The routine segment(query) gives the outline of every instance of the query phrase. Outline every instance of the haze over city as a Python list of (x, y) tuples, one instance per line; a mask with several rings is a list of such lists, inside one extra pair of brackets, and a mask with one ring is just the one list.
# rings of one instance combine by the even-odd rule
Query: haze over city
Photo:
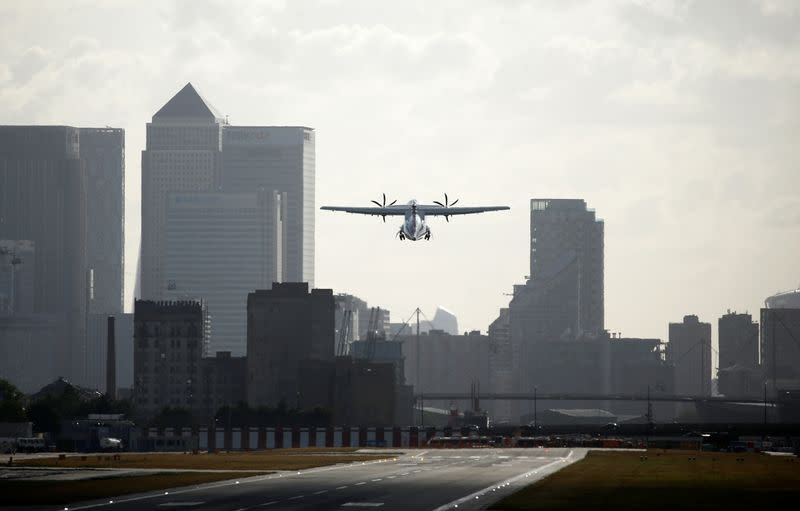
[(417, 305), (430, 315), (439, 304), (457, 313), (461, 330), (483, 330), (509, 300), (512, 284), (524, 283), (529, 257), (529, 201), (531, 197), (583, 198), (605, 222), (605, 325), (611, 330), (637, 336), (666, 337), (666, 324), (692, 312), (711, 322), (728, 308), (755, 313), (769, 294), (795, 287), (800, 279), (795, 261), (800, 249), (798, 116), (800, 105), (800, 14), (796, 2), (506, 2), (381, 4), (374, 2), (241, 2), (234, 8), (223, 2), (176, 2), (140, 10), (138, 2), (8, 3), (0, 4), (0, 100), (6, 124), (112, 125), (126, 130), (126, 299), (132, 303), (140, 227), (140, 152), (144, 147), (144, 124), (187, 81), (234, 124), (306, 125), (316, 129), (317, 204), (367, 205), (384, 193), (391, 199), (441, 200), (443, 191), (467, 204), (508, 204), (510, 213), (431, 221), (434, 236), (430, 242), (398, 243), (392, 220), (316, 213), (316, 285), (365, 297), (392, 310), (393, 321), (403, 321)]

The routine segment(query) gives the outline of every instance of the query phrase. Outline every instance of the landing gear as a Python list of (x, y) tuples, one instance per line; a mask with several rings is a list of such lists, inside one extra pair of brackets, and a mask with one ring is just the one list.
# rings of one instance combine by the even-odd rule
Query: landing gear
[(397, 234), (399, 235), (399, 239), (402, 241), (403, 240), (405, 240), (405, 236), (403, 232), (401, 231)]
[(428, 229), (424, 237), (424, 239), (429, 241), (431, 237), (431, 234), (430, 229)]

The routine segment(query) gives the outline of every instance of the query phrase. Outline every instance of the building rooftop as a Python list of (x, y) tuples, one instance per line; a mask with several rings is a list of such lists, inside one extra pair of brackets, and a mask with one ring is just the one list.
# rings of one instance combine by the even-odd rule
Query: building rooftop
[(190, 118), (206, 119), (210, 121), (223, 121), (223, 116), (219, 114), (217, 110), (198, 93), (191, 83), (188, 83), (176, 94), (159, 110), (153, 116), (153, 121), (166, 119), (181, 118), (179, 119)]

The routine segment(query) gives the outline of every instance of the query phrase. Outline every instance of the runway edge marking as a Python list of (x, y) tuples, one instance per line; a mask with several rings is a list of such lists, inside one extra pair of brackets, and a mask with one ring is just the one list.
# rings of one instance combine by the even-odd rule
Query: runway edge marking
[[(456, 508), (457, 506), (467, 502), (473, 501), (489, 492), (494, 488), (505, 485), (514, 483), (539, 471), (547, 469), (554, 465), (571, 460), (573, 453), (571, 449), (567, 456), (556, 459), (552, 462), (494, 484), (472, 493), (466, 496), (450, 502), (434, 509), (433, 511), (444, 511)], [(572, 460), (573, 462), (579, 460)]]

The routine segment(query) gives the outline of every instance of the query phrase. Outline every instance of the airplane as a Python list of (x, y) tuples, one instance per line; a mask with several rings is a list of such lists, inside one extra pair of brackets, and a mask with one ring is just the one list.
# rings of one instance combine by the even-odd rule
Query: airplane
[(396, 200), (386, 205), (386, 196), (384, 192), (382, 203), (372, 200), (377, 207), (356, 207), (324, 206), (320, 210), (341, 211), (349, 213), (381, 216), (386, 222), (386, 216), (405, 216), (404, 221), (396, 235), (401, 241), (406, 239), (416, 241), (421, 239), (430, 240), (432, 231), (426, 223), (426, 216), (444, 216), (448, 223), (450, 216), (479, 213), (492, 211), (509, 210), (509, 206), (453, 207), (459, 199), (450, 203), (446, 192), (444, 196), (444, 203), (437, 201), (430, 205), (419, 204), (417, 200), (412, 200), (404, 205), (395, 205)]

